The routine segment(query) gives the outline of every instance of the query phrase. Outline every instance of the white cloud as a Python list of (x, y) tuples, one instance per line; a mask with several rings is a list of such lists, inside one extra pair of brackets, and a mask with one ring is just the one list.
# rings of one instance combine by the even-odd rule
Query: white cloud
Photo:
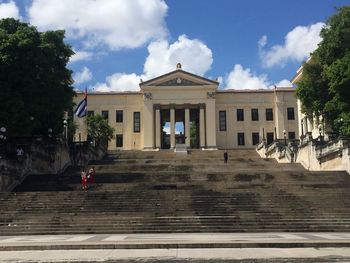
[(293, 85), (290, 81), (285, 79), (286, 80), (282, 80), (275, 85), (278, 87), (293, 87)]
[(116, 91), (140, 91), (139, 87), (140, 79), (145, 77), (142, 75), (140, 76), (134, 73), (130, 74), (122, 73), (116, 73), (106, 78), (106, 83), (97, 83), (93, 88), (93, 90), (101, 92)]
[(78, 61), (82, 61), (89, 60), (93, 57), (93, 53), (92, 52), (84, 51), (74, 51), (75, 53), (70, 59), (70, 63), (74, 63)]
[(75, 73), (73, 77), (75, 84), (79, 85), (80, 84), (90, 81), (92, 78), (92, 72), (86, 67), (85, 66), (81, 72), (79, 72)]
[(156, 41), (149, 44), (148, 49), (149, 54), (144, 65), (144, 73), (140, 75), (134, 73), (130, 74), (122, 73), (116, 73), (106, 78), (106, 83), (97, 83), (93, 88), (95, 91), (138, 91), (139, 87), (140, 79), (147, 80), (169, 72), (176, 69), (176, 64), (180, 62), (182, 65), (182, 69), (198, 75), (203, 75), (210, 69), (213, 59), (211, 50), (202, 42), (196, 39), (190, 40), (184, 34), (178, 38), (178, 40), (172, 44), (170, 44), (165, 40)]
[(11, 18), (11, 17), (16, 19), (20, 19), (19, 10), (15, 2), (13, 1), (11, 1), (7, 3), (0, 3), (0, 19), (7, 18)]
[(265, 35), (263, 35), (258, 42), (259, 47), (264, 47), (267, 43), (267, 36)]
[(261, 75), (257, 76), (253, 73), (251, 71), (249, 68), (244, 69), (241, 65), (237, 64), (233, 67), (235, 68), (230, 72), (228, 76), (224, 81), (223, 89), (265, 89), (269, 88), (270, 84), (270, 83), (267, 79), (267, 75)]
[(120, 0), (49, 0), (34, 0), (28, 10), (30, 23), (36, 26), (41, 30), (58, 29), (66, 29), (68, 37), (83, 40), (86, 47), (93, 47), (99, 45), (106, 45), (113, 50), (117, 50), (121, 48), (134, 48), (139, 47), (152, 40), (161, 38), (167, 35), (167, 30), (164, 21), (168, 8), (164, 0), (134, 0), (130, 1)]
[(269, 50), (263, 50), (263, 48), (267, 43), (267, 37), (263, 36), (258, 42), (260, 49), (262, 62), (264, 66), (268, 67), (272, 67), (278, 65), (283, 67), (288, 61), (295, 61), (300, 62), (309, 57), (310, 53), (316, 49), (318, 44), (321, 40), (319, 33), (324, 25), (325, 24), (320, 22), (309, 26), (297, 26), (285, 36), (285, 43), (282, 45), (276, 45), (272, 46)]
[(155, 77), (170, 71), (175, 70), (176, 64), (180, 62), (182, 65), (182, 69), (199, 75), (204, 75), (210, 68), (213, 61), (212, 51), (201, 41), (197, 39), (190, 39), (185, 35), (181, 35), (175, 43), (170, 44), (165, 40), (156, 41), (151, 43), (148, 47), (149, 56), (148, 56), (144, 65), (144, 73), (149, 78)]

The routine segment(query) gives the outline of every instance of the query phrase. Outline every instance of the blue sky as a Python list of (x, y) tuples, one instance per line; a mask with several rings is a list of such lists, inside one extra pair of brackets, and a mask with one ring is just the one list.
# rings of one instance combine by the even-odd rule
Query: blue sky
[(287, 86), (301, 64), (316, 47), (320, 39), (318, 34), (327, 18), (333, 14), (336, 6), (350, 5), (350, 0), (295, 0), (291, 1), (283, 0), (215, 0), (77, 0), (0, 0), (0, 17), (14, 17), (37, 26), (39, 30), (65, 29), (67, 33), (67, 42), (77, 51), (68, 66), (74, 71), (75, 87), (82, 90), (86, 87), (96, 91), (114, 91), (137, 90), (140, 79), (146, 80), (174, 70), (177, 62), (181, 62), (184, 70), (210, 78), (220, 80), (220, 89), (246, 89), (269, 88), (274, 85)]

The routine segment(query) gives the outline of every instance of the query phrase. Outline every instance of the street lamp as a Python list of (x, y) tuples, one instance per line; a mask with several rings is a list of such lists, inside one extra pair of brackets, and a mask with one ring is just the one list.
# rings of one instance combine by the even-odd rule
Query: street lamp
[(63, 120), (64, 132), (64, 138), (67, 143), (68, 135), (68, 123), (66, 119)]
[(301, 119), (301, 128), (302, 138), (304, 135), (304, 126), (303, 128), (304, 123), (304, 119)]
[(284, 140), (284, 145), (286, 148), (287, 143), (286, 138), (286, 131), (284, 128), (283, 132)]
[[(0, 128), (0, 142), (2, 150), (3, 153), (2, 153), (5, 157), (6, 153), (6, 142), (7, 138), (6, 133), (7, 129), (4, 126)], [(0, 156), (1, 158), (0, 159), (3, 157), (1, 156)]]

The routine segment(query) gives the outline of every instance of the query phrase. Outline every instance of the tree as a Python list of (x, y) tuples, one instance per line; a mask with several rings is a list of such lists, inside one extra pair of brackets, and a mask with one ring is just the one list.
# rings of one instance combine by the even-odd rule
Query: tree
[(65, 31), (56, 31), (38, 32), (36, 28), (30, 25), (11, 18), (0, 20), (0, 125), (6, 126), (8, 131), (8, 136), (28, 136), (34, 134), (47, 134), (48, 128), (52, 128), (54, 133), (58, 133), (62, 132), (64, 111), (70, 111), (72, 107), (74, 92), (72, 86), (73, 81), (71, 76), (72, 72), (66, 68), (70, 56), (74, 54), (70, 46), (64, 43)]
[(105, 118), (98, 114), (94, 115), (87, 118), (87, 123), (88, 137), (94, 139), (97, 144), (106, 142), (112, 139), (114, 134), (114, 129), (109, 125), (107, 120)]
[(350, 136), (350, 42), (350, 6), (345, 6), (337, 9), (337, 13), (328, 19), (326, 26), (322, 29), (320, 35), (323, 39), (315, 52), (311, 55), (312, 59), (303, 65), (303, 73), (301, 81), (298, 83), (297, 94), (303, 105), (303, 111), (308, 115), (318, 115), (322, 113), (334, 130), (337, 130), (346, 135)]

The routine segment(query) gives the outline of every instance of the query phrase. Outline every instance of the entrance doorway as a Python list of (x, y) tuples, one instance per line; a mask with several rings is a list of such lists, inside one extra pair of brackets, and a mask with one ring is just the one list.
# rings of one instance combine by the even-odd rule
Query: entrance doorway
[[(170, 109), (160, 109), (161, 135), (161, 149), (170, 149), (171, 145)], [(175, 147), (180, 144), (184, 145), (186, 143), (186, 139), (185, 134), (186, 134), (185, 119), (185, 109), (175, 109)], [(199, 148), (200, 144), (199, 133), (200, 128), (199, 123), (199, 109), (190, 109), (190, 123), (189, 127), (190, 131), (189, 130), (190, 138), (190, 148)]]

